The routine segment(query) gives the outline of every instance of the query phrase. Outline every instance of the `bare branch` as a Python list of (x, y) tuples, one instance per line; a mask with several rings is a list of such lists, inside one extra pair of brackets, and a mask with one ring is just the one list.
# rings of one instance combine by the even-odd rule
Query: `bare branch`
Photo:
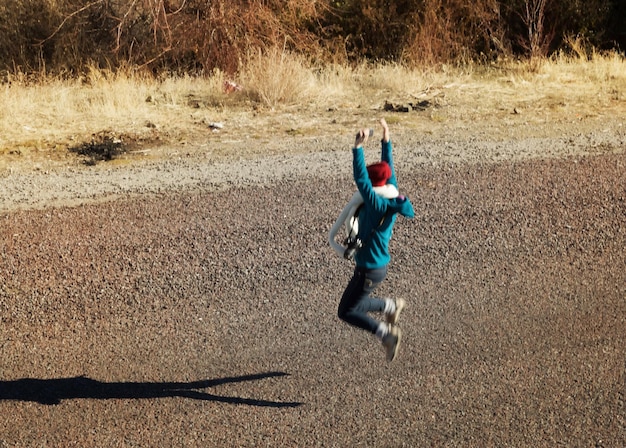
[(55, 30), (53, 33), (38, 43), (41, 45), (46, 42), (52, 38), (62, 29), (65, 24), (69, 19), (99, 3), (103, 3), (104, 0), (97, 0), (88, 4), (66, 16), (59, 26)]

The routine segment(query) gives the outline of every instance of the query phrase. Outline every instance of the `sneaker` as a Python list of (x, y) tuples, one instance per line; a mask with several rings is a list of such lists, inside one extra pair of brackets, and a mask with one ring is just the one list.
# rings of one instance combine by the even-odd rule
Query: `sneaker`
[(400, 343), (401, 337), (401, 330), (396, 326), (390, 326), (389, 333), (382, 339), (382, 343), (386, 351), (386, 357), (388, 362), (393, 361), (397, 354)]
[(386, 315), (386, 322), (389, 324), (393, 325), (397, 324), (401, 312), (405, 306), (406, 305), (406, 301), (404, 299), (400, 298), (398, 299), (394, 299), (395, 305), (395, 312)]

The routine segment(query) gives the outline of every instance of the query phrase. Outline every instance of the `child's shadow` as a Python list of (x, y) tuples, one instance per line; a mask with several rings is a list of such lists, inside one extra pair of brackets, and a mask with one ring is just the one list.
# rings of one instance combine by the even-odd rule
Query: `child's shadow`
[(197, 390), (224, 384), (259, 380), (267, 378), (289, 375), (281, 372), (268, 372), (264, 373), (236, 377), (190, 382), (114, 382), (110, 383), (94, 380), (83, 376), (71, 378), (47, 379), (39, 379), (27, 378), (9, 381), (0, 381), (0, 400), (13, 400), (37, 402), (41, 404), (52, 405), (58, 404), (65, 399), (77, 399), (81, 398), (96, 399), (143, 399), (173, 397), (182, 397), (199, 400), (203, 400), (234, 404), (270, 407), (295, 407), (301, 404), (297, 402), (279, 402), (248, 398), (221, 396), (211, 394)]

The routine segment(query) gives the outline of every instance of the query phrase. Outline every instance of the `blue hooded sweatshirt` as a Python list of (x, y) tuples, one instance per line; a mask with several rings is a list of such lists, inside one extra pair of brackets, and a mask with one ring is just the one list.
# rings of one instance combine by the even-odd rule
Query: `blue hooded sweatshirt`
[[(398, 213), (407, 218), (414, 218), (414, 209), (408, 198), (401, 196), (391, 199), (385, 198), (375, 193), (367, 171), (363, 147), (353, 148), (353, 167), (355, 183), (364, 200), (364, 207), (359, 216), (359, 237), (364, 245), (362, 249), (358, 251), (355, 257), (357, 267), (372, 269), (382, 268), (390, 262), (389, 245), (395, 220)], [(382, 141), (382, 149), (381, 160), (387, 162), (391, 169), (391, 176), (387, 182), (398, 188), (392, 155), (392, 146), (391, 141)]]

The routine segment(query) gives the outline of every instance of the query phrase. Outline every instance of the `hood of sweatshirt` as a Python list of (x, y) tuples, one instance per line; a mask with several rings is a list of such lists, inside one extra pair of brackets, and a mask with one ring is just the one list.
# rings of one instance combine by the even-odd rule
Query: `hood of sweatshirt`
[(398, 195), (389, 202), (389, 207), (393, 212), (398, 213), (407, 218), (414, 218), (414, 210), (412, 205), (410, 201), (404, 196)]

